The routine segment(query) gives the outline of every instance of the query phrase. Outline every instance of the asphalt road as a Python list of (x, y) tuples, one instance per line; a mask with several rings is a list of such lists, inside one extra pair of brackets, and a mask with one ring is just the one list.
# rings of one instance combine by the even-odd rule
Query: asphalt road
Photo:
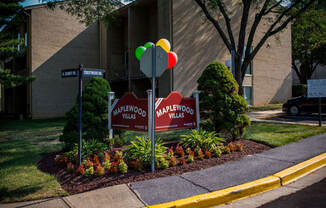
[(294, 182), (273, 190), (263, 193), (247, 198), (223, 205), (214, 207), (215, 208), (326, 208), (326, 166), (305, 176), (301, 178)]
[(326, 178), (321, 181), (305, 188), (294, 193), (289, 195), (283, 196), (275, 200), (261, 206), (258, 208), (279, 208), (283, 207), (290, 208), (326, 208)]

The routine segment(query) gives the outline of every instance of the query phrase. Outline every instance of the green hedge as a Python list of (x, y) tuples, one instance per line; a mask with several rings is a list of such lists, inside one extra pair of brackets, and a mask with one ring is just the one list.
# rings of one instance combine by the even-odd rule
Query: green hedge
[(292, 97), (306, 96), (307, 94), (307, 85), (305, 84), (296, 84), (298, 85), (293, 85), (292, 88)]

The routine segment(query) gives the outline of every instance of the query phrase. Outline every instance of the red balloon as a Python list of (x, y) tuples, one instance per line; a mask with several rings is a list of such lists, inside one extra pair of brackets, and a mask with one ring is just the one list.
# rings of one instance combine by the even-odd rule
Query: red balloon
[(168, 69), (172, 68), (178, 61), (178, 58), (176, 53), (174, 52), (169, 52), (168, 55), (168, 63), (169, 61), (168, 65)]

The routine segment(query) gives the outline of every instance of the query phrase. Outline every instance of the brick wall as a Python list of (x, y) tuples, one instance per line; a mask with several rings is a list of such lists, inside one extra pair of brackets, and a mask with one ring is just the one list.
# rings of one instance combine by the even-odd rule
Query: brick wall
[(33, 118), (48, 117), (59, 117), (64, 115), (73, 105), (77, 96), (78, 86), (78, 82), (77, 78), (71, 78), (61, 79), (61, 69), (73, 68), (77, 67), (81, 62), (86, 67), (99, 67), (99, 61), (98, 24), (96, 23), (88, 27), (78, 22), (76, 18), (69, 15), (64, 11), (57, 8), (53, 11), (43, 7), (31, 8), (30, 36), (31, 40), (31, 71), (37, 78), (32, 84), (32, 114)]

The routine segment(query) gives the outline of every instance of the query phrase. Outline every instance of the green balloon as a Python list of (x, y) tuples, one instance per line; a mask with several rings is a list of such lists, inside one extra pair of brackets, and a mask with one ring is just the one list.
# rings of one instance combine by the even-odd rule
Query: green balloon
[(147, 42), (144, 46), (146, 49), (155, 45), (155, 44), (151, 42)]
[(141, 46), (137, 48), (135, 52), (136, 57), (139, 61), (140, 59), (140, 58), (142, 55), (146, 50), (146, 48), (142, 46)]

